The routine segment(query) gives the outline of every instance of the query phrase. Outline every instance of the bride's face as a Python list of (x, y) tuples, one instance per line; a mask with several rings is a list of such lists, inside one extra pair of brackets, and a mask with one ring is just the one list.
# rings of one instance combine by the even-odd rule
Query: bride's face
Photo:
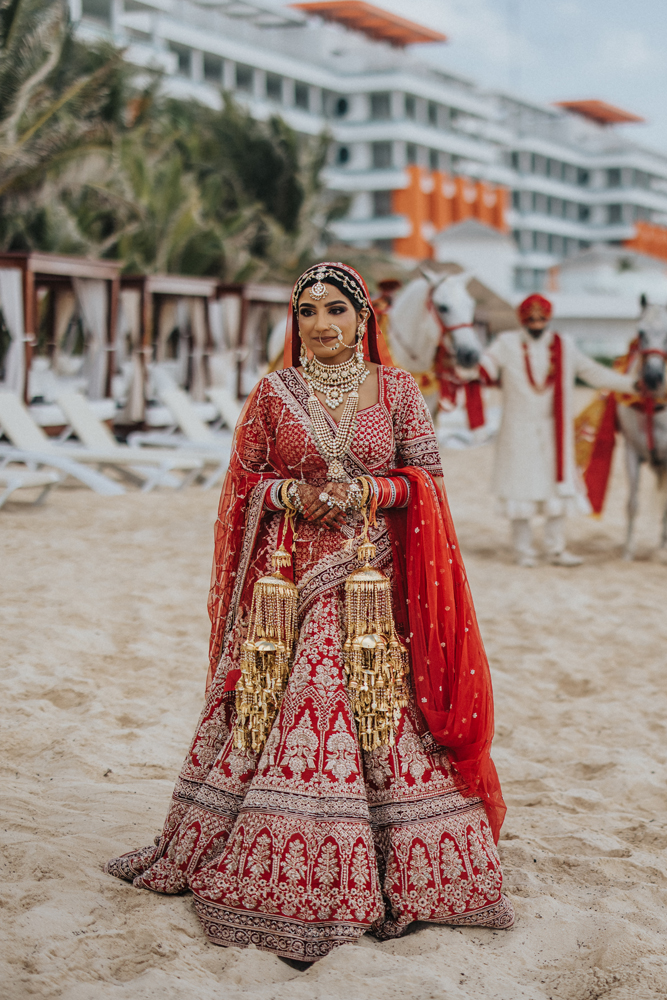
[(356, 311), (352, 302), (332, 284), (325, 284), (327, 295), (315, 302), (310, 296), (310, 289), (306, 288), (300, 296), (297, 309), (300, 336), (303, 343), (309, 351), (323, 361), (335, 361), (339, 363), (347, 360), (356, 345), (356, 333), (361, 317)]

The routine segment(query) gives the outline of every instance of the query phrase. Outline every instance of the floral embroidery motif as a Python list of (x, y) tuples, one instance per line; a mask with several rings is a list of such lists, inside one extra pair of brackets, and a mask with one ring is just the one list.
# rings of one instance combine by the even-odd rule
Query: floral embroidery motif
[(282, 868), (285, 878), (290, 884), (294, 884), (305, 879), (306, 871), (305, 847), (301, 840), (290, 841), (287, 852), (283, 860)]
[(326, 745), (327, 751), (327, 762), (325, 766), (325, 771), (329, 771), (335, 780), (345, 781), (352, 774), (358, 771), (357, 759), (358, 755), (358, 750), (356, 741), (346, 727), (342, 715), (339, 715), (334, 726), (334, 732), (328, 737)]
[(369, 869), (367, 856), (362, 845), (358, 843), (354, 848), (350, 870), (350, 882), (357, 890), (363, 890), (369, 883)]
[(455, 843), (448, 838), (441, 843), (440, 852), (440, 868), (442, 877), (449, 879), (451, 883), (460, 878), (465, 873), (465, 869), (462, 863), (461, 858), (456, 848)]
[(247, 866), (248, 871), (255, 877), (266, 874), (270, 870), (271, 864), (271, 838), (266, 834), (261, 834), (257, 839), (248, 859)]
[(296, 776), (301, 776), (306, 769), (314, 770), (316, 766), (315, 755), (319, 747), (319, 741), (313, 730), (309, 719), (306, 714), (301, 722), (287, 737), (285, 741), (282, 756), (282, 767), (288, 767)]
[(338, 879), (340, 871), (340, 867), (337, 858), (336, 846), (328, 840), (324, 845), (320, 853), (315, 869), (315, 879), (325, 890), (329, 890)]
[(414, 778), (418, 780), (422, 778), (426, 771), (430, 769), (427, 757), (420, 742), (414, 733), (410, 732), (403, 735), (398, 742), (398, 746), (401, 759), (400, 773), (404, 775), (409, 773)]
[(409, 866), (409, 880), (413, 887), (418, 891), (424, 890), (432, 879), (432, 868), (425, 849), (422, 844), (416, 843), (413, 848)]
[(226, 740), (228, 733), (220, 727), (219, 723), (214, 719), (209, 719), (200, 726), (196, 740), (193, 746), (193, 753), (198, 759), (200, 763), (210, 765), (214, 762)]

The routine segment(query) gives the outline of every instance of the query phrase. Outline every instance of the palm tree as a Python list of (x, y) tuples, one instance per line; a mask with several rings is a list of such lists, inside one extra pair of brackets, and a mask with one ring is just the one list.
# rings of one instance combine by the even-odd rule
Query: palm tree
[(48, 228), (47, 213), (43, 205), (36, 205), (34, 195), (43, 189), (45, 179), (90, 152), (108, 146), (114, 129), (122, 119), (128, 75), (120, 54), (107, 45), (87, 49), (73, 38), (65, 0), (0, 0), (0, 245), (6, 248), (43, 242)]
[(65, 0), (0, 0), (0, 248), (52, 250), (124, 259), (127, 270), (219, 275), (236, 280), (266, 276), (287, 279), (321, 252), (328, 238), (327, 225), (341, 205), (325, 191), (320, 178), (330, 140), (301, 140), (278, 116), (259, 123), (226, 96), (220, 110), (160, 97), (157, 76), (142, 93), (134, 85), (134, 70), (122, 61), (122, 54), (107, 45), (85, 46), (73, 37)]

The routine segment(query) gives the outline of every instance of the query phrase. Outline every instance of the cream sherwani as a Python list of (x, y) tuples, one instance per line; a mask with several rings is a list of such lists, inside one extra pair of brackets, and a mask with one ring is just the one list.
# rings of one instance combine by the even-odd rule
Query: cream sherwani
[(581, 352), (570, 337), (561, 334), (563, 353), (563, 482), (556, 482), (556, 466), (553, 385), (540, 393), (530, 383), (526, 369), (522, 343), (527, 345), (534, 382), (540, 387), (545, 383), (550, 365), (550, 349), (554, 333), (548, 329), (536, 341), (525, 330), (501, 333), (484, 353), (481, 364), (492, 380), (500, 380), (503, 400), (502, 419), (496, 445), (493, 488), (503, 511), (511, 520), (526, 519), (543, 512), (548, 518), (562, 517), (577, 501), (586, 509), (586, 501), (579, 486), (574, 454), (574, 384), (577, 376), (591, 386), (625, 392), (632, 391), (633, 377), (616, 372), (594, 361)]

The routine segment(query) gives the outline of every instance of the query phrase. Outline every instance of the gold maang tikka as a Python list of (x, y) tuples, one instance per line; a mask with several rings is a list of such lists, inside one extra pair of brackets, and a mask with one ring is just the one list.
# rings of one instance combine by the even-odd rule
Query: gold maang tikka
[(323, 280), (326, 275), (324, 270), (316, 272), (315, 276), (317, 280), (308, 290), (310, 298), (314, 301), (318, 302), (327, 297), (328, 291), (323, 281)]

